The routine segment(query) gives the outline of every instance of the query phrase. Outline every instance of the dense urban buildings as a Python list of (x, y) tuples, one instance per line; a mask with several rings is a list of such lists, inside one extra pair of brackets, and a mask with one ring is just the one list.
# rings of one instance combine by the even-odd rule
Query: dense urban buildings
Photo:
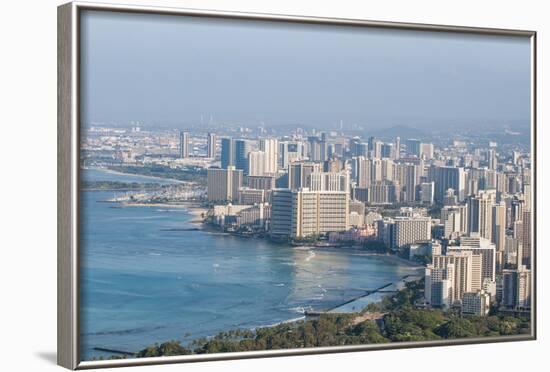
[[(445, 309), (460, 309), (464, 314), (485, 315), (492, 308), (516, 312), (528, 311), (531, 305), (533, 240), (532, 236), (531, 155), (528, 147), (471, 138), (458, 139), (439, 137), (433, 139), (350, 135), (338, 131), (308, 132), (299, 128), (283, 135), (269, 135), (263, 127), (254, 134), (249, 128), (239, 128), (238, 133), (209, 130), (205, 132), (178, 131), (156, 140), (147, 140), (147, 133), (136, 129), (113, 149), (113, 159), (121, 164), (198, 172), (205, 173), (204, 191), (192, 193), (209, 204), (209, 221), (226, 231), (296, 244), (337, 245), (348, 244), (363, 245), (371, 243), (381, 244), (387, 251), (425, 265), (424, 306)], [(99, 129), (85, 149), (108, 150), (113, 133), (106, 134)], [(146, 155), (148, 150), (158, 145), (155, 156)]]
[[(415, 260), (419, 257), (426, 257), (425, 296), (426, 306), (445, 308), (460, 308), (465, 314), (486, 315), (493, 304), (508, 309), (528, 309), (530, 302), (531, 227), (530, 200), (530, 157), (527, 152), (501, 151), (493, 141), (484, 146), (456, 140), (444, 146), (413, 138), (402, 141), (399, 136), (388, 142), (374, 137), (345, 137), (332, 133), (322, 132), (288, 138), (222, 139), (222, 167), (246, 163), (246, 167), (236, 167), (245, 171), (248, 186), (238, 189), (243, 196), (224, 200), (243, 204), (270, 205), (270, 215), (261, 228), (270, 239), (298, 241), (305, 239), (322, 240), (326, 236), (332, 243), (349, 239), (364, 243), (365, 239), (380, 242), (393, 252), (407, 252), (406, 257)], [(231, 228), (242, 228), (242, 222)]]

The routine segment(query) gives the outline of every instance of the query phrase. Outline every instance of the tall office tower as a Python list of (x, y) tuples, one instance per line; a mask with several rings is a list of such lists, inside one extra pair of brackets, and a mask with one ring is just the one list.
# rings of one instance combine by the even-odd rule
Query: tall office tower
[(486, 159), (488, 167), (488, 168), (492, 170), (496, 170), (497, 168), (498, 162), (496, 154), (496, 151), (493, 149), (488, 149), (486, 153)]
[(492, 205), (492, 236), (491, 241), (495, 244), (497, 252), (501, 252), (504, 250), (506, 234), (506, 206), (505, 202), (501, 201), (502, 202)]
[(311, 174), (315, 172), (321, 172), (321, 166), (319, 163), (303, 162), (297, 162), (289, 164), (288, 181), (288, 187), (291, 189), (309, 188), (311, 184)]
[(265, 173), (266, 160), (267, 154), (263, 151), (252, 151), (248, 153), (248, 167), (247, 174), (250, 176), (263, 176), (266, 172)]
[(442, 268), (436, 268), (431, 264), (426, 266), (425, 273), (425, 302), (431, 306), (445, 309), (450, 307), (452, 303), (455, 273), (454, 275), (454, 264), (449, 264)]
[(433, 181), (431, 182), (425, 182), (420, 184), (420, 199), (423, 204), (433, 205), (434, 201), (434, 196), (435, 186)]
[(467, 292), (473, 292), (481, 289), (481, 256), (472, 254), (471, 252), (452, 252), (446, 255), (436, 255), (432, 257), (432, 263), (435, 268), (446, 268), (448, 264), (453, 264), (455, 269), (454, 272), (455, 275), (453, 285), (453, 301), (462, 299), (463, 294)]
[(435, 193), (435, 197), (436, 201), (442, 202), (445, 195), (448, 189), (453, 189), (459, 203), (465, 199), (465, 173), (463, 168), (459, 167), (442, 166), (434, 169), (432, 182), (433, 180), (436, 186)]
[(275, 188), (276, 178), (276, 177), (271, 175), (257, 176), (250, 175), (247, 177), (248, 181), (248, 187), (252, 189), (271, 190)]
[(421, 143), (420, 146), (420, 158), (427, 160), (433, 159), (434, 153), (434, 147), (432, 143)]
[(531, 269), (531, 244), (532, 240), (531, 227), (531, 211), (527, 210), (523, 210), (523, 218), (522, 223), (523, 221), (521, 244), (522, 248), (521, 249), (522, 253), (521, 258), (521, 262), (527, 269)]
[(331, 191), (312, 191), (307, 189), (299, 190), (289, 190), (275, 189), (272, 196), (271, 235), (277, 238), (299, 238), (328, 233), (333, 232), (345, 231), (349, 229), (349, 206), (348, 202), (349, 198), (347, 192)]
[(420, 158), (421, 146), (421, 141), (416, 139), (407, 139), (405, 142), (406, 149), (406, 153), (409, 155), (415, 156), (419, 158)]
[(341, 191), (349, 193), (350, 187), (350, 179), (349, 172), (346, 170), (338, 172), (315, 172), (311, 173), (310, 178), (310, 184), (309, 188), (313, 191)]
[(207, 192), (208, 200), (217, 202), (230, 201), (237, 201), (239, 196), (239, 190), (242, 186), (243, 174), (242, 170), (236, 170), (234, 166), (228, 166), (227, 169), (217, 168), (208, 168), (207, 173)]
[(444, 206), (441, 210), (441, 215), (440, 220), (444, 226), (444, 237), (448, 239), (453, 239), (457, 238), (462, 235), (466, 234), (468, 229), (467, 218), (467, 205), (457, 205), (455, 206)]
[(225, 169), (229, 166), (235, 166), (235, 146), (233, 138), (221, 138), (221, 168)]
[(471, 252), (475, 255), (482, 255), (481, 266), (481, 283), (485, 278), (492, 282), (496, 281), (496, 254), (495, 245), (488, 239), (483, 238), (473, 235), (475, 236), (464, 236), (460, 237), (460, 246), (447, 246), (447, 252), (457, 251), (462, 252), (467, 251)]
[(293, 216), (294, 209), (293, 208), (293, 192), (289, 189), (274, 189), (272, 195), (271, 221), (270, 226), (270, 234), (272, 238), (279, 239), (287, 239), (292, 236)]
[(216, 155), (216, 147), (217, 137), (215, 133), (208, 133), (207, 136), (207, 157), (213, 159), (215, 159)]
[(395, 142), (395, 158), (397, 161), (400, 157), (401, 146), (400, 137), (396, 137)]
[(181, 158), (185, 158), (189, 157), (189, 133), (184, 131), (180, 131), (180, 135), (179, 142), (180, 140), (179, 147), (179, 157)]
[(265, 159), (264, 172), (270, 174), (275, 174), (278, 169), (278, 143), (277, 139), (260, 139), (259, 143), (259, 147), (260, 151), (262, 151), (266, 154)]
[[(357, 197), (359, 200), (373, 204), (392, 204), (400, 201), (399, 196), (399, 184), (391, 181), (375, 181), (377, 182), (372, 182), (368, 188), (366, 188), (367, 198), (365, 199)], [(362, 188), (357, 188), (356, 191), (362, 190), (366, 190)]]
[(243, 139), (235, 139), (234, 142), (234, 147), (235, 153), (234, 157), (235, 161), (235, 168), (244, 172), (248, 172), (248, 154), (251, 150), (251, 146), (250, 141)]
[(531, 271), (523, 266), (521, 266), (517, 269), (511, 270), (503, 270), (503, 280), (502, 278), (503, 293), (501, 305), (507, 307), (517, 309), (529, 309), (531, 306), (531, 285), (532, 281), (531, 276)]
[(478, 233), (481, 238), (492, 239), (493, 237), (492, 231), (493, 223), (492, 219), (493, 213), (493, 205), (496, 200), (496, 194), (495, 190), (486, 190), (481, 192), (476, 196), (470, 197), (468, 201), (468, 222), (469, 224), (468, 233)]

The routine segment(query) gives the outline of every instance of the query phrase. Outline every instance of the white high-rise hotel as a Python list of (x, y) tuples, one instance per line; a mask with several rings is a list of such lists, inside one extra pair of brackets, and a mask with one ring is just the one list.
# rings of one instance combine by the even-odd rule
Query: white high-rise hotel
[(278, 169), (278, 143), (277, 139), (260, 139), (259, 144), (259, 150), (265, 153), (264, 164), (264, 174), (275, 174)]
[(341, 191), (315, 191), (307, 189), (296, 190), (284, 189), (274, 189), (272, 197), (271, 235), (276, 238), (299, 238), (341, 231), (345, 231), (349, 229), (349, 193)]

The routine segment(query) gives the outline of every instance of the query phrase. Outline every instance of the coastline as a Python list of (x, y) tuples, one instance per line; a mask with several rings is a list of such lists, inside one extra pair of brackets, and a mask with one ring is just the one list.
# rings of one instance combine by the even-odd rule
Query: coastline
[(188, 205), (186, 202), (174, 203), (151, 203), (135, 202), (137, 203), (129, 202), (124, 202), (120, 203), (122, 207), (152, 207), (169, 208), (184, 209), (193, 217), (186, 222), (194, 224), (202, 224), (203, 220), (201, 216), (206, 214), (208, 211), (208, 209), (201, 206), (197, 206), (195, 201), (190, 201)]
[(133, 176), (145, 178), (153, 180), (171, 181), (169, 182), (171, 183), (178, 183), (183, 184), (188, 183), (188, 182), (171, 178), (167, 178), (154, 176), (143, 175), (139, 174), (123, 172), (118, 171), (107, 168), (97, 167), (90, 167), (88, 168), (81, 168), (81, 170), (90, 170), (101, 171), (106, 173), (119, 175), (126, 176)]

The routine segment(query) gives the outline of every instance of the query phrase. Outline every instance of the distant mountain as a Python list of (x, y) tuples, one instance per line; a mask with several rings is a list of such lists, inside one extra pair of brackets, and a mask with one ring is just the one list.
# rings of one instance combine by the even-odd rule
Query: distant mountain
[(419, 129), (412, 127), (404, 125), (398, 125), (385, 128), (380, 128), (373, 131), (368, 134), (381, 139), (385, 139), (389, 140), (394, 138), (398, 136), (402, 139), (411, 139), (409, 138), (421, 139), (429, 137), (427, 133)]

